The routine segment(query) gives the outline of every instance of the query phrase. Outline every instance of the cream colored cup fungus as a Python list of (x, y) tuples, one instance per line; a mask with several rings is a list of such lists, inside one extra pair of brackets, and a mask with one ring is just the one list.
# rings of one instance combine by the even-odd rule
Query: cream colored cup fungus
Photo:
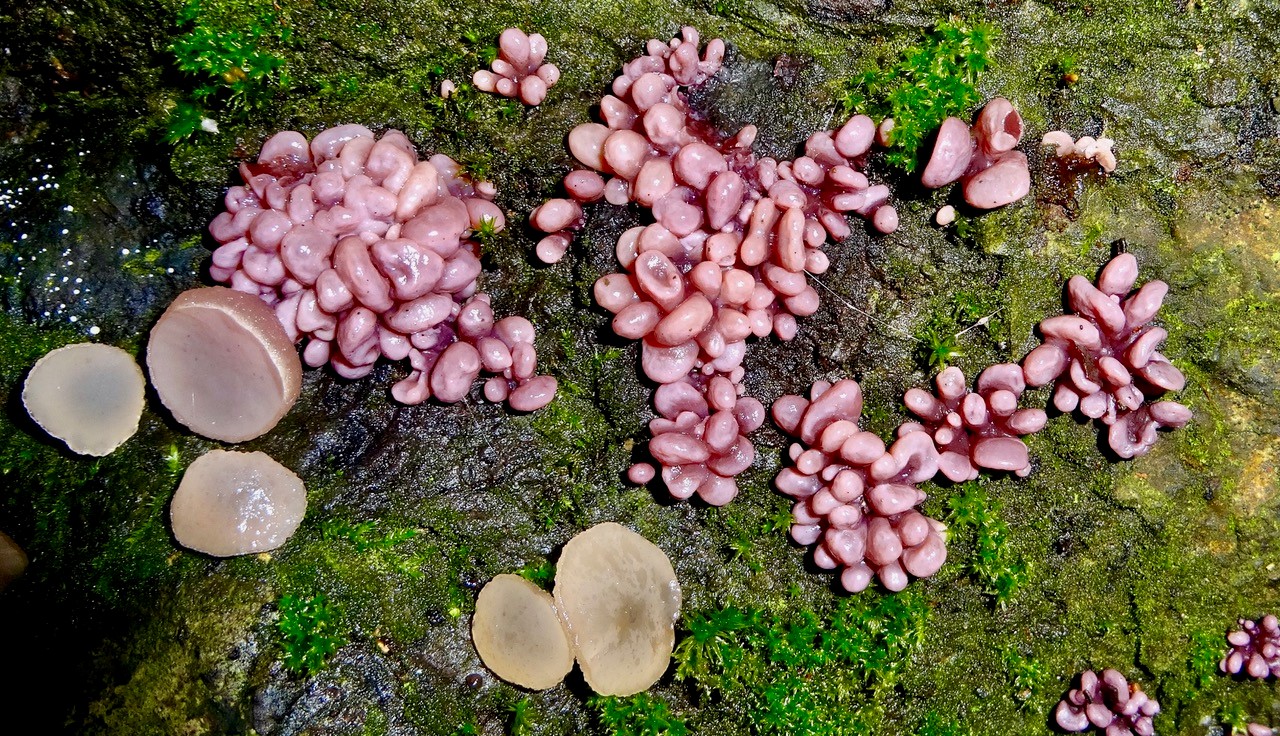
[(170, 513), (174, 537), (183, 546), (218, 558), (269, 551), (283, 545), (294, 532), (304, 517), (307, 503), (305, 487), (298, 476), (262, 452), (242, 452), (213, 450), (196, 459), (186, 470), (171, 503)]
[(64, 442), (74, 452), (85, 455), (104, 456), (112, 452), (136, 432), (144, 403), (145, 379), (134, 358), (124, 350), (105, 344), (81, 343), (55, 349), (40, 359), (31, 370), (25, 382), (22, 395), (24, 406), (34, 421), (50, 435)]
[(501, 679), (529, 689), (540, 690), (552, 687), (562, 681), (572, 668), (574, 659), (567, 634), (555, 608), (552, 596), (518, 575), (503, 574), (495, 577), (485, 585), (477, 598), (472, 623), (473, 642), (485, 666)]
[(301, 388), (301, 364), (296, 349), (270, 307), (256, 297), (220, 286), (187, 290), (172, 303), (152, 329), (147, 350), (147, 362), (150, 378), (161, 400), (177, 420), (202, 436), (229, 442), (240, 442), (257, 437), (272, 429), (295, 403)]
[(554, 598), (587, 684), (600, 695), (627, 696), (646, 690), (660, 679), (670, 662), (674, 644), (674, 625), (681, 607), (681, 590), (670, 561), (662, 550), (639, 534), (612, 522), (597, 525), (577, 535), (565, 545), (556, 568)]
[(13, 539), (3, 532), (0, 532), (0, 593), (24, 573), (28, 565), (28, 559), (24, 551)]

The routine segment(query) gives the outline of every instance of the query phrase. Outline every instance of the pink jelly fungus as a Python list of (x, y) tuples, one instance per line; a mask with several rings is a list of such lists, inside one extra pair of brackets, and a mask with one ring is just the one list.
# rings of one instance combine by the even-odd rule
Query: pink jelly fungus
[(1031, 466), (1026, 445), (1018, 437), (1040, 431), (1048, 418), (1042, 409), (1019, 409), (1018, 402), (1026, 386), (1020, 365), (1000, 364), (988, 368), (978, 377), (975, 390), (971, 392), (960, 369), (951, 366), (937, 375), (934, 394), (915, 388), (906, 391), (904, 403), (921, 421), (901, 425), (899, 433), (922, 431), (932, 438), (939, 452), (939, 469), (949, 480), (960, 482), (975, 479), (981, 470), (1012, 472), (1020, 476), (1030, 474)]
[(1160, 712), (1159, 702), (1147, 695), (1136, 683), (1130, 683), (1120, 672), (1108, 668), (1099, 676), (1091, 670), (1083, 671), (1079, 677), (1078, 687), (1070, 689), (1054, 710), (1054, 722), (1061, 729), (1068, 732), (1080, 732), (1096, 730), (1110, 736), (1133, 734), (1137, 736), (1152, 736), (1154, 732), (1153, 717)]
[(412, 143), (399, 131), (389, 130), (379, 138), (361, 125), (345, 125), (323, 131), (310, 141), (293, 130), (279, 133), (265, 142), (257, 162), (240, 166), (244, 184), (228, 190), (225, 210), (208, 227), (221, 246), (213, 254), (210, 272), (215, 280), (257, 297), (270, 306), (291, 341), (304, 341), (303, 360), (313, 368), (329, 364), (338, 375), (352, 380), (370, 373), (379, 358), (409, 362), (410, 374), (392, 387), (392, 396), (401, 403), (418, 404), (433, 396), (443, 402), (461, 401), (481, 374), (492, 375), (483, 391), (490, 401), (506, 401), (516, 411), (533, 411), (551, 402), (557, 386), (554, 377), (536, 375), (532, 325), (521, 316), (495, 320), (488, 295), (477, 292), (481, 246), (471, 235), (482, 223), (501, 231), (506, 217), (492, 201), (494, 189), (489, 182), (472, 183), (460, 175), (458, 163), (440, 153), (421, 161)]
[(602, 199), (613, 205), (636, 204), (650, 212), (653, 221), (624, 232), (615, 246), (621, 270), (600, 277), (594, 290), (597, 303), (614, 315), (611, 328), (622, 338), (641, 341), (641, 370), (660, 386), (655, 399), (659, 416), (649, 425), (654, 436), (649, 450), (670, 493), (681, 500), (695, 494), (709, 504), (725, 504), (738, 493), (734, 477), (751, 464), (755, 450), (746, 436), (764, 420), (761, 403), (742, 394), (747, 339), (774, 336), (787, 341), (798, 335), (798, 319), (817, 312), (820, 296), (808, 276), (825, 273), (830, 261), (822, 249), (828, 239), (842, 240), (850, 234), (846, 212), (868, 219), (879, 233), (893, 232), (900, 222), (885, 185), (873, 185), (860, 168), (875, 136), (876, 124), (867, 116), (855, 115), (838, 128), (812, 134), (795, 160), (782, 161), (753, 154), (754, 126), (724, 136), (691, 110), (685, 93), (718, 73), (726, 50), (723, 41), (713, 40), (700, 52), (698, 31), (687, 27), (671, 42), (649, 41), (645, 54), (627, 63), (600, 104), (602, 122), (576, 126), (567, 137), (569, 152), (585, 167), (564, 177), (565, 198), (549, 199), (531, 214), (530, 225), (545, 234), (535, 254), (549, 264), (563, 257), (574, 232), (585, 224), (582, 205)]
[(498, 56), (491, 64), (490, 70), (477, 70), (471, 80), (476, 89), (512, 98), (518, 98), (526, 105), (537, 106), (546, 98), (549, 88), (559, 80), (560, 70), (553, 64), (544, 62), (548, 47), (546, 39), (539, 33), (528, 34), (517, 28), (507, 28), (499, 35)]
[(1026, 196), (1030, 190), (1030, 175), (1026, 155), (1013, 149), (1021, 139), (1023, 127), (1020, 115), (1008, 100), (998, 97), (991, 100), (980, 112), (972, 130), (959, 118), (949, 117), (944, 121), (937, 134), (933, 150), (922, 174), (921, 183), (927, 188), (938, 188), (960, 180), (965, 202), (978, 209), (992, 209), (1012, 203)]
[(1257, 620), (1238, 619), (1239, 628), (1230, 632), (1226, 637), (1228, 648), (1220, 663), (1220, 669), (1225, 673), (1234, 675), (1243, 674), (1256, 679), (1265, 679), (1271, 677), (1280, 677), (1280, 622), (1275, 615), (1268, 614)]
[(822, 381), (814, 384), (809, 401), (798, 395), (783, 396), (773, 404), (771, 413), (778, 426), (799, 439), (789, 450), (793, 465), (782, 470), (774, 480), (777, 490), (796, 499), (790, 536), (799, 544), (813, 546), (814, 563), (820, 568), (839, 571), (842, 587), (851, 592), (861, 592), (876, 576), (888, 591), (901, 591), (912, 577), (929, 577), (946, 562), (945, 526), (916, 510), (926, 497), (917, 485), (935, 475), (940, 459), (931, 439), (923, 432), (905, 432), (888, 449), (879, 437), (858, 427), (862, 404), (862, 392), (856, 381), (845, 379), (832, 384)]
[(1056, 381), (1052, 402), (1062, 412), (1078, 411), (1109, 426), (1108, 443), (1118, 456), (1127, 459), (1147, 453), (1156, 442), (1160, 427), (1179, 428), (1192, 419), (1190, 410), (1175, 401), (1149, 401), (1169, 391), (1179, 391), (1186, 385), (1184, 375), (1157, 350), (1167, 336), (1166, 330), (1151, 324), (1169, 288), (1163, 281), (1151, 281), (1134, 291), (1139, 266), (1135, 257), (1126, 253), (1113, 258), (1101, 271), (1095, 286), (1082, 276), (1073, 276), (1067, 283), (1067, 302), (1073, 314), (1051, 317), (1039, 323), (1044, 342), (1025, 357), (1022, 363), (1026, 384), (1037, 387)]

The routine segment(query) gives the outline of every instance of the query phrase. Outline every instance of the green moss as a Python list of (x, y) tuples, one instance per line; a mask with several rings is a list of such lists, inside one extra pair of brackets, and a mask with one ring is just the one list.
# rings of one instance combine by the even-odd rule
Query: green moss
[(1001, 506), (999, 502), (989, 497), (978, 481), (970, 481), (960, 486), (960, 494), (951, 496), (948, 502), (950, 513), (947, 518), (953, 533), (973, 533), (973, 553), (967, 567), (982, 581), (987, 593), (1002, 607), (1008, 605), (1027, 581), (1026, 561), (1016, 558), (1009, 543), (1010, 529), (1000, 514)]
[(283, 652), (282, 660), (286, 667), (299, 674), (314, 674), (322, 668), (327, 658), (335, 652), (345, 641), (345, 637), (341, 634), (340, 613), (336, 605), (328, 600), (322, 592), (311, 596), (284, 595), (278, 602), (279, 616), (277, 627), (280, 635)]
[(595, 710), (601, 725), (607, 733), (617, 736), (685, 736), (691, 732), (684, 721), (672, 713), (667, 703), (660, 699), (642, 693), (628, 698), (596, 696), (588, 702)]
[(920, 149), (928, 136), (936, 130), (946, 117), (966, 114), (981, 101), (976, 85), (981, 74), (991, 62), (991, 53), (997, 32), (994, 26), (981, 23), (970, 26), (944, 21), (919, 44), (903, 51), (901, 60), (885, 67), (869, 69), (848, 83), (842, 103), (846, 111), (868, 114), (875, 120), (892, 117), (895, 124), (889, 136), (888, 162), (908, 172), (914, 172), (919, 164)]

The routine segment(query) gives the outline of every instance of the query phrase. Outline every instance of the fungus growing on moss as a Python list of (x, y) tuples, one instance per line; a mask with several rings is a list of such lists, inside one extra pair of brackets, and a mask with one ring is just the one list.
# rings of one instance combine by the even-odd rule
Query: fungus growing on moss
[(795, 466), (782, 469), (774, 480), (776, 488), (796, 500), (790, 534), (798, 544), (813, 545), (814, 564), (825, 570), (841, 569), (841, 586), (851, 593), (866, 590), (874, 574), (889, 591), (898, 592), (907, 586), (911, 575), (924, 578), (935, 573), (947, 559), (943, 524), (916, 511), (926, 496), (916, 485), (936, 475), (940, 458), (930, 437), (923, 432), (907, 431), (888, 449), (879, 437), (858, 427), (863, 397), (858, 383), (847, 379), (832, 383), (817, 381), (811, 389), (811, 401), (796, 395), (781, 396), (771, 407), (772, 417), (783, 430), (801, 440), (790, 447), (789, 455)]
[(28, 558), (23, 549), (10, 536), (0, 531), (0, 593), (24, 573), (28, 565)]
[(1013, 472), (1021, 477), (1029, 474), (1031, 468), (1026, 445), (1017, 437), (1040, 431), (1048, 418), (1042, 409), (1018, 409), (1018, 402), (1026, 386), (1021, 368), (1015, 364), (999, 364), (985, 369), (977, 380), (975, 391), (969, 392), (963, 373), (956, 367), (947, 368), (936, 376), (936, 396), (915, 387), (905, 393), (904, 402), (909, 410), (922, 419), (922, 423), (909, 422), (901, 426), (898, 432), (925, 431), (933, 439), (940, 453), (939, 469), (949, 480), (960, 482), (977, 478), (980, 469)]
[(106, 456), (137, 432), (144, 403), (145, 379), (134, 358), (123, 350), (109, 345), (81, 343), (55, 349), (41, 358), (30, 371), (23, 387), (22, 397), (24, 406), (34, 421), (50, 435), (64, 442), (74, 452), (85, 455)]
[(1224, 673), (1235, 674), (1244, 673), (1253, 678), (1263, 679), (1274, 676), (1280, 677), (1280, 622), (1275, 615), (1269, 614), (1255, 621), (1244, 619), (1237, 620), (1240, 628), (1227, 634), (1228, 649), (1220, 664), (1220, 668)]
[(494, 318), (488, 294), (478, 293), (481, 233), (502, 231), (506, 216), (492, 201), (497, 191), (491, 182), (469, 180), (457, 162), (439, 153), (421, 161), (414, 146), (402, 132), (390, 129), (379, 138), (360, 124), (326, 129), (309, 141), (297, 131), (284, 131), (266, 140), (255, 164), (241, 165), (242, 186), (231, 187), (225, 197), (226, 210), (211, 221), (209, 231), (222, 245), (213, 254), (210, 276), (269, 304), (292, 343), (306, 339), (302, 358), (312, 368), (329, 364), (338, 375), (352, 380), (369, 374), (381, 357), (409, 363), (410, 373), (392, 387), (392, 398), (404, 404), (419, 404), (433, 396), (448, 404), (464, 399), (481, 373), (491, 374), (483, 390), (487, 400), (506, 401), (517, 411), (533, 411), (551, 402), (557, 386), (554, 377), (534, 375), (537, 362), (532, 323), (521, 317)]
[(1118, 162), (1115, 154), (1112, 149), (1114, 142), (1111, 138), (1084, 136), (1076, 140), (1066, 131), (1056, 130), (1045, 134), (1042, 140), (1042, 146), (1054, 147), (1054, 154), (1057, 158), (1078, 162), (1094, 162), (1104, 171), (1109, 173), (1115, 170)]
[(1082, 276), (1072, 276), (1067, 285), (1068, 304), (1073, 314), (1051, 317), (1039, 323), (1044, 342), (1025, 357), (1022, 364), (1027, 385), (1040, 386), (1056, 381), (1053, 403), (1063, 413), (1076, 410), (1109, 426), (1108, 444), (1122, 458), (1127, 459), (1147, 453), (1158, 439), (1157, 430), (1162, 427), (1181, 428), (1191, 419), (1190, 409), (1174, 401), (1148, 402), (1166, 392), (1181, 390), (1186, 382), (1182, 373), (1157, 349), (1167, 336), (1165, 329), (1151, 325), (1169, 287), (1162, 281), (1150, 281), (1134, 292), (1139, 263), (1131, 253), (1116, 256), (1102, 270), (1095, 286)]
[(1023, 198), (1030, 190), (1030, 176), (1026, 155), (1014, 149), (1024, 132), (1020, 114), (1006, 98), (996, 97), (981, 110), (972, 129), (957, 117), (950, 117), (944, 120), (937, 134), (933, 150), (921, 178), (921, 183), (928, 188), (939, 188), (960, 179), (966, 203), (980, 209), (991, 209), (1009, 204)]
[(502, 574), (493, 578), (478, 594), (472, 624), (472, 638), (482, 661), (499, 678), (530, 689), (539, 690), (552, 687), (562, 681), (572, 668), (574, 659), (568, 637), (551, 595), (518, 575)]
[(556, 65), (544, 62), (548, 47), (546, 39), (539, 33), (526, 34), (520, 29), (512, 27), (504, 30), (499, 37), (499, 55), (491, 64), (491, 70), (477, 70), (471, 80), (477, 89), (511, 98), (518, 97), (525, 105), (536, 106), (545, 100), (548, 90), (560, 79), (560, 71)]
[(232, 451), (213, 450), (196, 459), (186, 470), (171, 503), (170, 513), (174, 537), (183, 546), (215, 557), (226, 557), (268, 551), (283, 545), (302, 521), (307, 503), (305, 487), (298, 476), (262, 452), (245, 453)]
[(681, 608), (681, 590), (670, 561), (662, 550), (640, 535), (616, 523), (606, 522), (579, 533), (565, 545), (557, 565), (554, 598), (585, 680), (598, 694), (626, 696), (646, 690), (660, 679), (670, 662), (674, 644), (674, 624)]
[[(887, 185), (872, 184), (862, 169), (875, 134), (875, 122), (857, 114), (838, 128), (816, 132), (805, 141), (804, 154), (790, 161), (758, 156), (751, 149), (758, 131), (750, 124), (730, 136), (717, 130), (691, 107), (687, 93), (717, 74), (724, 58), (725, 42), (712, 39), (699, 54), (698, 30), (684, 26), (678, 39), (648, 41), (645, 54), (627, 63), (600, 104), (602, 123), (579, 124), (568, 136), (569, 151), (585, 167), (564, 177), (565, 198), (550, 199), (531, 213), (530, 225), (546, 234), (536, 251), (546, 263), (560, 260), (584, 220), (584, 208), (602, 200), (618, 207), (633, 202), (652, 213), (653, 222), (624, 232), (615, 244), (620, 271), (602, 276), (593, 288), (596, 302), (614, 315), (611, 327), (621, 337), (641, 341), (644, 375), (662, 386), (654, 399), (661, 417), (650, 423), (655, 437), (649, 449), (662, 468), (661, 476), (674, 498), (697, 496), (709, 504), (723, 505), (738, 493), (735, 477), (751, 464), (755, 453), (747, 437), (763, 420), (763, 404), (744, 395), (742, 363), (750, 337), (795, 338), (798, 319), (817, 312), (820, 295), (808, 276), (825, 273), (830, 264), (823, 245), (850, 236), (847, 212), (866, 218), (879, 232), (892, 232), (899, 225)], [(643, 483), (657, 474), (653, 466), (637, 465), (627, 476)]]
[(1154, 732), (1152, 718), (1161, 711), (1158, 702), (1147, 695), (1136, 682), (1131, 684), (1120, 672), (1107, 668), (1100, 677), (1091, 670), (1083, 671), (1079, 677), (1079, 687), (1071, 689), (1055, 709), (1055, 723), (1067, 732), (1083, 732), (1092, 728), (1105, 732), (1106, 736), (1120, 736), (1124, 734), (1135, 734), (1139, 736), (1151, 736)]
[(258, 298), (224, 287), (206, 287), (183, 292), (166, 310), (151, 331), (147, 349), (147, 364), (151, 380), (162, 402), (178, 421), (202, 436), (229, 442), (243, 442), (269, 432), (295, 403), (301, 389), (301, 365), (296, 350), (271, 309)]

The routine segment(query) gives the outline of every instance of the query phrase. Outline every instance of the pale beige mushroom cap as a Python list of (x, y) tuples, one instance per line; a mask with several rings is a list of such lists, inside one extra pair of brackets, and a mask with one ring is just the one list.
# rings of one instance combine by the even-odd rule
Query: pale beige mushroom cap
[(144, 403), (145, 380), (134, 358), (124, 350), (108, 345), (81, 342), (53, 350), (40, 359), (30, 371), (23, 388), (23, 404), (33, 420), (52, 436), (64, 441), (70, 449), (79, 454), (101, 456), (111, 453), (137, 431)]
[(567, 634), (555, 608), (552, 596), (518, 575), (504, 574), (495, 577), (482, 589), (477, 599), (472, 624), (473, 641), (483, 663), (501, 679), (529, 689), (540, 690), (555, 686), (570, 672), (574, 660)]
[(304, 517), (307, 503), (304, 484), (298, 476), (262, 452), (242, 452), (214, 450), (196, 459), (186, 470), (171, 503), (170, 513), (174, 537), (182, 546), (214, 556), (225, 557), (268, 551), (281, 546), (295, 531)]
[(681, 590), (670, 561), (661, 549), (637, 533), (615, 523), (602, 523), (577, 535), (566, 544), (557, 565), (554, 597), (586, 681), (598, 694), (625, 696), (644, 691), (657, 682), (668, 668), (674, 644), (674, 625), (681, 607)]
[(301, 387), (301, 363), (297, 351), (270, 307), (256, 297), (224, 287), (209, 287), (185, 291), (170, 305), (152, 330), (146, 354), (151, 381), (163, 403), (177, 420), (202, 436), (229, 442), (243, 442), (270, 431), (295, 403)]
[(24, 551), (13, 539), (3, 532), (0, 532), (0, 593), (24, 573), (28, 565), (28, 559)]

